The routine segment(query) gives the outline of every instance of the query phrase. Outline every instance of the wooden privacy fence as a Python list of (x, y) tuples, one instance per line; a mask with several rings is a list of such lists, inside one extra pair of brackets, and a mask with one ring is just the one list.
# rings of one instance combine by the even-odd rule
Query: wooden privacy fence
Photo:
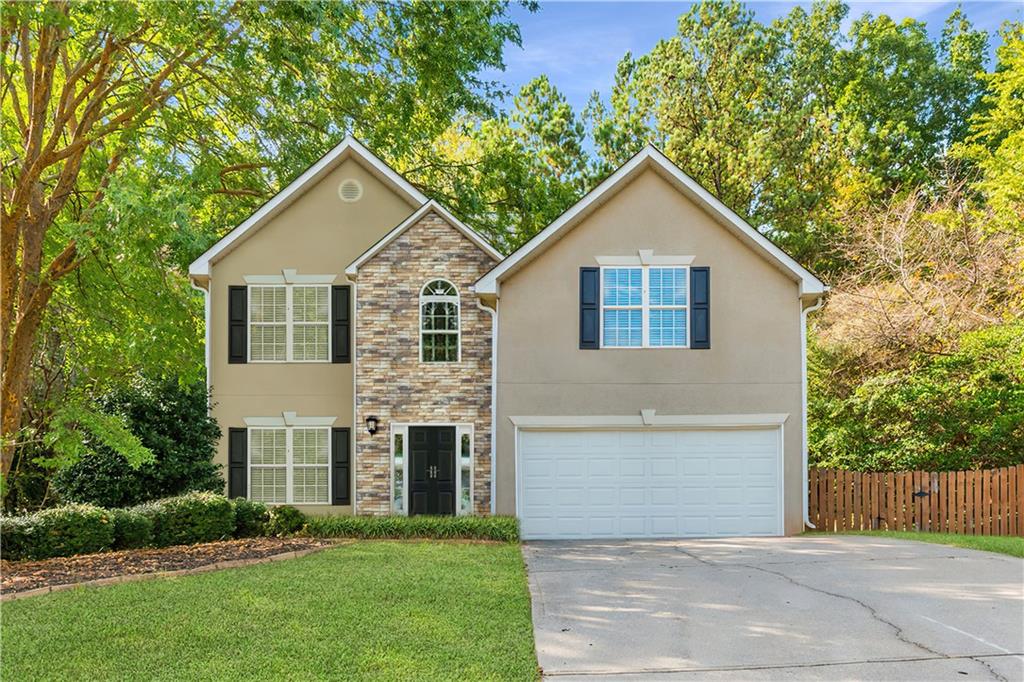
[(828, 469), (810, 469), (809, 474), (809, 519), (817, 529), (831, 531), (880, 529), (885, 530), (908, 530), (985, 535), (1024, 536), (1024, 464), (1011, 467), (973, 471), (870, 473)]

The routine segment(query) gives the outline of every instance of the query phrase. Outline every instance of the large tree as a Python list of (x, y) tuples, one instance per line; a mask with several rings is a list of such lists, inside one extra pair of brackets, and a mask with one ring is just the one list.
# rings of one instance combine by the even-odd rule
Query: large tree
[(403, 164), (403, 170), (413, 181), (425, 186), (507, 251), (513, 250), (538, 232), (582, 195), (588, 187), (591, 175), (590, 158), (585, 147), (584, 124), (561, 92), (543, 75), (523, 86), (514, 98), (511, 110), (490, 118), (463, 117), (432, 144), (425, 147)]
[(763, 229), (798, 258), (825, 272), (841, 267), (829, 253), (838, 211), (927, 186), (938, 188), (944, 183), (942, 163), (946, 149), (965, 135), (967, 118), (979, 107), (987, 35), (974, 29), (958, 9), (949, 17), (939, 40), (931, 40), (920, 22), (865, 15), (854, 21), (847, 37), (840, 30), (849, 8), (835, 0), (814, 3), (809, 11), (799, 7), (768, 25), (760, 23), (748, 7), (736, 1), (710, 0), (695, 5), (679, 19), (676, 35), (657, 44), (648, 55), (623, 57), (607, 103), (595, 95), (588, 110), (595, 146), (606, 170), (621, 164), (646, 141), (654, 141), (680, 166), (758, 228)]
[(518, 40), (518, 29), (506, 19), (506, 3), (253, 3), (201, 2), (4, 2), (0, 34), (0, 135), (3, 141), (0, 313), (2, 473), (9, 470), (36, 358), (50, 353), (62, 367), (69, 347), (90, 358), (62, 381), (94, 383), (106, 372), (130, 376), (140, 368), (170, 370), (182, 364), (195, 366), (196, 323), (180, 271), (186, 261), (349, 130), (397, 156), (440, 133), (459, 112), (484, 110), (494, 85), (477, 78), (483, 67), (500, 67), (504, 42)]

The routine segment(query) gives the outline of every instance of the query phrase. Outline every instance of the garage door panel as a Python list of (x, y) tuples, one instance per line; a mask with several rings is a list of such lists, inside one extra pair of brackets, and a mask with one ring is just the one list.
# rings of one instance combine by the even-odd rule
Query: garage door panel
[(664, 487), (659, 486), (650, 488), (650, 501), (652, 505), (661, 506), (666, 505), (675, 508), (679, 506), (679, 492), (677, 487)]
[(587, 469), (589, 474), (592, 478), (597, 477), (616, 477), (618, 470), (618, 461), (614, 458), (602, 456), (596, 456), (589, 459), (587, 463)]
[(525, 431), (520, 434), (520, 513), (524, 538), (662, 537), (748, 535), (776, 535), (781, 533), (779, 431), (759, 428), (755, 430), (603, 431)]
[(646, 500), (646, 488), (637, 486), (621, 487), (619, 493), (619, 502), (622, 507), (641, 507), (645, 506)]
[(646, 465), (646, 459), (627, 456), (620, 459), (619, 473), (621, 477), (628, 478), (640, 478), (645, 475)]
[(676, 476), (678, 468), (678, 460), (674, 457), (657, 456), (651, 459), (651, 474), (654, 476)]

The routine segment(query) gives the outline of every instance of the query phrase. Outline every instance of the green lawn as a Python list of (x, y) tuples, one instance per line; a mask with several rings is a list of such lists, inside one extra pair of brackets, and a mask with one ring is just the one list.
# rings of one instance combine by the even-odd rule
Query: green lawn
[(1, 677), (5, 680), (190, 679), (494, 679), (529, 680), (537, 678), (529, 597), (520, 550), (516, 544), (361, 541), (293, 560), (182, 577), (72, 590), (3, 604)]
[(850, 531), (845, 534), (876, 536), (935, 543), (999, 553), (1024, 558), (1024, 538), (1018, 537), (964, 535), (960, 534), (904, 531)]

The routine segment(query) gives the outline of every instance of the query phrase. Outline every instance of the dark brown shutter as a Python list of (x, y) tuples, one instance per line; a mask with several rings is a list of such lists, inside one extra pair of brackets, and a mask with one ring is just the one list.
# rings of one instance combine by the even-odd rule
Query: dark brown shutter
[(247, 497), (247, 428), (229, 428), (229, 460), (228, 483), (228, 494), (230, 498)]
[(698, 349), (710, 349), (710, 267), (690, 267), (690, 304), (691, 348)]
[(350, 428), (332, 428), (332, 441), (331, 445), (332, 461), (332, 505), (351, 505), (350, 488)]
[(580, 271), (579, 292), (580, 290), (579, 349), (599, 349), (600, 312), (599, 305), (599, 288), (600, 272), (598, 267), (581, 267)]
[(247, 363), (247, 286), (229, 286), (229, 363)]
[(350, 287), (344, 285), (332, 286), (331, 308), (332, 330), (332, 363), (351, 363), (351, 302)]

